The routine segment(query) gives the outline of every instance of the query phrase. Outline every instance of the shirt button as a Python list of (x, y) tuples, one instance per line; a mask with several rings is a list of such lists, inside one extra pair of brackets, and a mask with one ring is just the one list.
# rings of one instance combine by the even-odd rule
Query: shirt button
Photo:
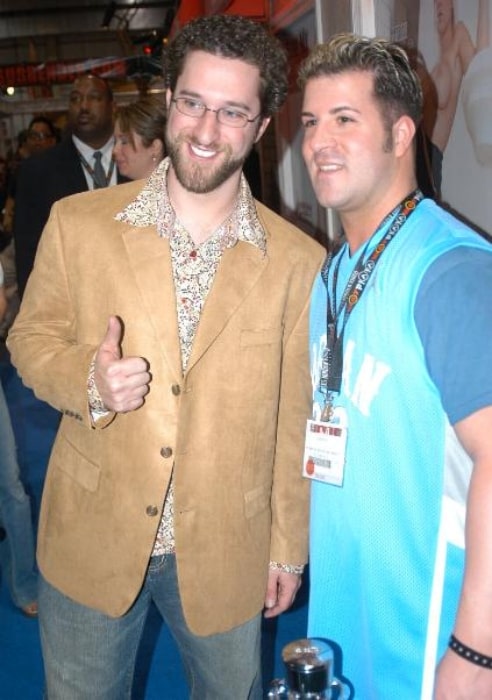
[(162, 457), (167, 458), (171, 457), (173, 453), (172, 448), (168, 446), (169, 447), (165, 447), (161, 448), (160, 453)]
[(146, 509), (146, 514), (151, 517), (154, 517), (158, 515), (158, 508), (155, 506), (148, 505)]
[(176, 396), (180, 395), (181, 391), (179, 384), (174, 384), (173, 386), (172, 384), (171, 390), (173, 395)]

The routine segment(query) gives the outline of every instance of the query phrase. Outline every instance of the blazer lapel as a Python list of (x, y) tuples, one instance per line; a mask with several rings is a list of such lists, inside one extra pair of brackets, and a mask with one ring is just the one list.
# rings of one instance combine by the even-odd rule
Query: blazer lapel
[(239, 241), (234, 247), (225, 250), (219, 264), (215, 279), (204, 306), (187, 368), (187, 372), (194, 366), (220, 333), (229, 319), (235, 312), (252, 287), (256, 284), (268, 263), (268, 258), (258, 249), (251, 244)]
[[(158, 236), (155, 226), (143, 227), (134, 227), (126, 224), (123, 239), (128, 253), (130, 264), (133, 269), (136, 283), (143, 300), (144, 308), (154, 328), (158, 344), (165, 355), (170, 367), (181, 375), (182, 367), (176, 309), (176, 302), (171, 259), (168, 241)], [(215, 279), (204, 306), (187, 368), (187, 372), (194, 366), (220, 333), (230, 318), (262, 274), (268, 262), (267, 256), (250, 244), (239, 241), (236, 245), (225, 251), (219, 265)]]
[(133, 269), (136, 284), (143, 300), (144, 310), (154, 328), (158, 346), (165, 356), (171, 369), (181, 376), (182, 368), (177, 320), (175, 294), (169, 245), (167, 239), (159, 237), (155, 226), (139, 227), (124, 225), (126, 229), (123, 234), (123, 240), (127, 250), (130, 264)]

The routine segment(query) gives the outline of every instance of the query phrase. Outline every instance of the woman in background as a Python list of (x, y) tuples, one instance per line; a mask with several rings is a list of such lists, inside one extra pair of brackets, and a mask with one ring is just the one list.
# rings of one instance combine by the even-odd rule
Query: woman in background
[(149, 95), (118, 109), (116, 116), (114, 135), (115, 135), (115, 145), (113, 151), (113, 156), (120, 174), (134, 180), (148, 177), (164, 157), (165, 153), (164, 138), (164, 132), (166, 120), (166, 109), (163, 95)]

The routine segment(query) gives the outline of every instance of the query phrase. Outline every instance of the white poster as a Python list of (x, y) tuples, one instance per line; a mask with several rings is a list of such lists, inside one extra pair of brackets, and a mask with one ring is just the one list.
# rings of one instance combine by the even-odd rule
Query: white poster
[(426, 129), (432, 144), (431, 150), (435, 170), (439, 170), (439, 163), (442, 157), (442, 199), (456, 212), (487, 233), (492, 233), (492, 56), (490, 24), (492, 13), (492, 0), (420, 0), (420, 9), (418, 46), (425, 70)]

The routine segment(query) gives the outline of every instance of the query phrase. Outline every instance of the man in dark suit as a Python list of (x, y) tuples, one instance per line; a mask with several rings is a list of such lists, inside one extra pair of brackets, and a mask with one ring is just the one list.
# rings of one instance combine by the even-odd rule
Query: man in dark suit
[[(119, 180), (112, 158), (114, 101), (111, 90), (104, 80), (94, 75), (85, 75), (76, 79), (70, 93), (68, 109), (68, 137), (46, 152), (28, 159), (21, 166), (18, 177), (13, 233), (16, 253), (16, 264), (19, 292), (22, 298), (26, 283), (33, 266), (38, 243), (53, 203), (63, 197), (97, 187), (116, 184)], [(101, 152), (102, 171), (97, 165), (93, 155)]]

